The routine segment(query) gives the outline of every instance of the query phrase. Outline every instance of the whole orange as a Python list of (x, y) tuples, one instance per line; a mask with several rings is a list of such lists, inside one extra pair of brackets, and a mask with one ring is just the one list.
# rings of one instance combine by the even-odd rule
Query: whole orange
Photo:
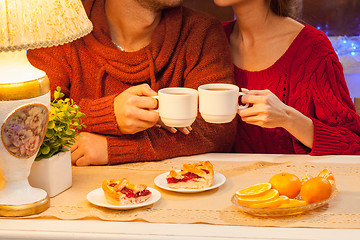
[(304, 183), (301, 188), (300, 193), (302, 199), (309, 203), (313, 203), (322, 201), (323, 200), (327, 199), (331, 196), (332, 192), (332, 186), (330, 182), (327, 179), (319, 177), (314, 177), (305, 182)]
[(274, 189), (278, 190), (278, 191), (280, 195), (284, 195), (290, 198), (294, 198), (299, 194), (301, 187), (301, 182), (299, 178), (295, 175), (290, 173), (283, 172), (275, 175), (271, 177), (269, 181)]

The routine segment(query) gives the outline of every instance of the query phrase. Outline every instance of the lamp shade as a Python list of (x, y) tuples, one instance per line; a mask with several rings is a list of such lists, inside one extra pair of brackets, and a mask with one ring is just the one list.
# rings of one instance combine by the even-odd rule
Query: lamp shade
[(91, 32), (93, 27), (91, 22), (88, 18), (80, 0), (0, 0), (0, 51), (10, 51), (32, 49), (63, 44), (79, 38)]

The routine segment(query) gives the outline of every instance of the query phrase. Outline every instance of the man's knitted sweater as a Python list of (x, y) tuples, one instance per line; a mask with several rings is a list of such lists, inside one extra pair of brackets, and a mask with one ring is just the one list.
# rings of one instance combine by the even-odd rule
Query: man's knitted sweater
[[(312, 155), (339, 154), (360, 154), (360, 117), (356, 114), (354, 105), (352, 101), (345, 81), (342, 67), (330, 42), (324, 33), (310, 26), (306, 25), (280, 59), (267, 69), (259, 71), (246, 71), (235, 66), (235, 79), (238, 86), (256, 90), (269, 89), (284, 103), (296, 109), (313, 120), (314, 126), (314, 141), (312, 149), (306, 147), (282, 128), (270, 129), (248, 124), (240, 120), (238, 122), (238, 133), (235, 146), (235, 152), (260, 153), (308, 153)], [(223, 24), (226, 34), (230, 37), (235, 21), (231, 21)]]
[(72, 43), (50, 48), (33, 50), (28, 52), (28, 58), (33, 65), (45, 71), (49, 77), (52, 91), (59, 85), (66, 96), (71, 98), (80, 106), (80, 110), (86, 114), (84, 121), (87, 127), (85, 131), (107, 135), (109, 164), (116, 164), (128, 162), (159, 160), (178, 156), (198, 154), (208, 152), (230, 152), (235, 136), (236, 122), (220, 125), (206, 123), (199, 116), (192, 126), (193, 130), (188, 136), (178, 132), (173, 134), (156, 127), (131, 135), (122, 135), (118, 128), (114, 113), (114, 98), (129, 87), (147, 82), (155, 92), (166, 87), (183, 86), (196, 89), (203, 84), (215, 82), (234, 83), (231, 58), (225, 34), (220, 22), (204, 14), (182, 7), (164, 10), (161, 21), (153, 33), (151, 44), (136, 52), (121, 52), (111, 41), (110, 32), (105, 14), (104, 0), (85, 0), (84, 5), (88, 15), (94, 26), (92, 33)]

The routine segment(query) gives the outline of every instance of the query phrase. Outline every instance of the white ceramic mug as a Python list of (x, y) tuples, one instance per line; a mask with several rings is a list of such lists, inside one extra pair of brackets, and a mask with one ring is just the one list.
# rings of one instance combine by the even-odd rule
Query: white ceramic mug
[(208, 122), (213, 123), (227, 123), (232, 121), (235, 117), (239, 109), (244, 109), (248, 107), (248, 104), (239, 106), (238, 101), (240, 96), (245, 94), (239, 91), (239, 87), (232, 84), (227, 84), (216, 83), (212, 84), (208, 84), (202, 85), (198, 88), (199, 100), (199, 110), (203, 119)]
[(168, 88), (163, 88), (158, 91), (158, 96), (154, 96), (154, 98), (158, 99), (159, 105), (158, 110), (160, 117), (162, 121), (166, 126), (173, 127), (186, 127), (191, 125), (195, 120), (197, 116), (198, 110), (198, 94), (197, 90), (189, 88), (179, 87), (172, 87)]

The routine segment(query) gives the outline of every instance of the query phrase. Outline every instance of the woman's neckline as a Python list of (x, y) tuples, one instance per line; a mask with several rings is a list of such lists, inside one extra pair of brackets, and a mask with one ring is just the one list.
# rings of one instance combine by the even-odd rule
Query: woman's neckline
[[(297, 46), (299, 41), (301, 40), (301, 36), (303, 35), (304, 31), (306, 31), (308, 27), (308, 25), (304, 24), (304, 26), (299, 32), (289, 46), (285, 52), (271, 65), (263, 69), (257, 70), (250, 70), (244, 69), (240, 67), (233, 63), (234, 66), (236, 70), (241, 71), (245, 73), (257, 73), (270, 71), (275, 68), (277, 69), (277, 66), (283, 61), (287, 58), (288, 54), (289, 56)], [(230, 34), (228, 36), (229, 38), (231, 33), (232, 33), (236, 20), (235, 19), (232, 23), (231, 30), (228, 34)]]

